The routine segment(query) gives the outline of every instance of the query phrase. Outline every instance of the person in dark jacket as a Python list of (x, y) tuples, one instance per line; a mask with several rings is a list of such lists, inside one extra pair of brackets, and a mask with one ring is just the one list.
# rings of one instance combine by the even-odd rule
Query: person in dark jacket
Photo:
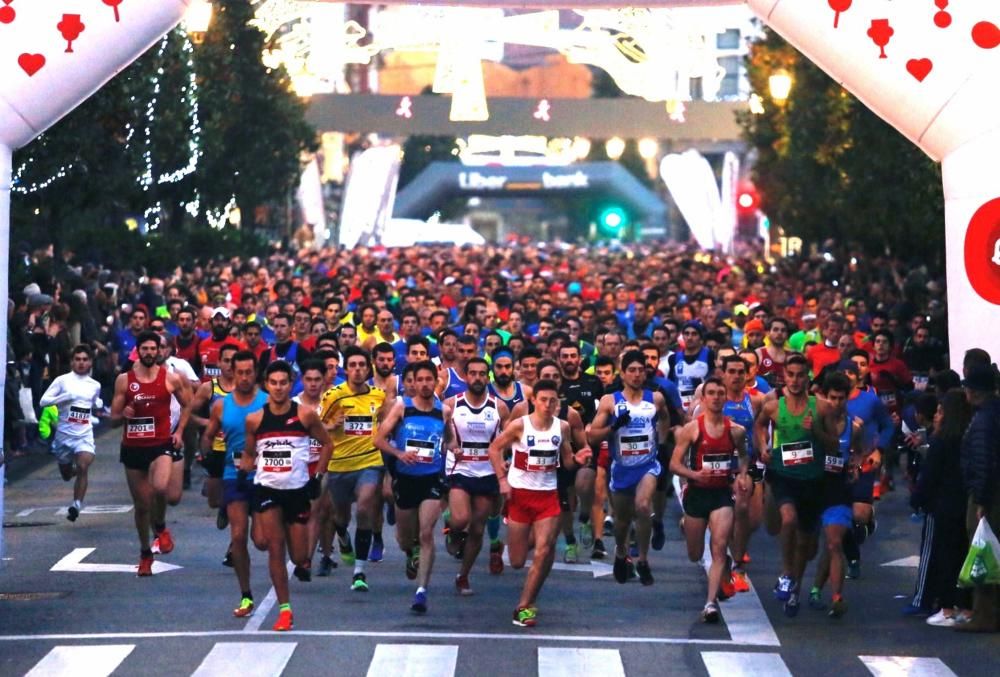
[[(985, 517), (995, 531), (1000, 524), (1000, 399), (997, 398), (995, 372), (992, 365), (975, 363), (967, 367), (962, 384), (969, 402), (975, 412), (961, 442), (961, 467), (963, 482), (968, 495), (966, 524), (970, 538), (975, 531), (981, 518)], [(988, 585), (974, 587), (973, 618), (967, 623), (956, 625), (955, 630), (974, 632), (994, 632), (1000, 629), (998, 586)]]
[(963, 435), (973, 414), (963, 389), (952, 389), (941, 398), (933, 418), (933, 429), (926, 457), (922, 464), (910, 502), (912, 509), (925, 513), (924, 541), (922, 545), (916, 592), (912, 604), (916, 607), (939, 610), (926, 621), (930, 626), (949, 627), (968, 620), (971, 613), (966, 610), (971, 600), (966, 590), (959, 595), (956, 582), (969, 546), (965, 525), (967, 498), (963, 488), (960, 461), (960, 449)]

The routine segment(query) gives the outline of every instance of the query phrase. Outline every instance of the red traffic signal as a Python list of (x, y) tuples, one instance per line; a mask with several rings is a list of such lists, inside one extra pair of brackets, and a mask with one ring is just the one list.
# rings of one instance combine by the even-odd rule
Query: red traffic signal
[(740, 187), (738, 192), (736, 201), (737, 205), (737, 210), (742, 214), (750, 214), (755, 212), (759, 209), (760, 203), (760, 197), (755, 188), (751, 185), (745, 185)]

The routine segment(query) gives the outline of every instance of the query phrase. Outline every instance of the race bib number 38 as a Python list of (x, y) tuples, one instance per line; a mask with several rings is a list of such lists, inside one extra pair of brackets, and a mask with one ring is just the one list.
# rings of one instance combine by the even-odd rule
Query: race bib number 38
[(127, 419), (126, 430), (126, 436), (130, 439), (147, 439), (155, 437), (155, 420), (151, 417), (146, 418), (137, 418)]
[(813, 449), (810, 441), (803, 441), (802, 442), (786, 443), (781, 445), (781, 455), (783, 467), (794, 466), (808, 464), (812, 462), (814, 458)]

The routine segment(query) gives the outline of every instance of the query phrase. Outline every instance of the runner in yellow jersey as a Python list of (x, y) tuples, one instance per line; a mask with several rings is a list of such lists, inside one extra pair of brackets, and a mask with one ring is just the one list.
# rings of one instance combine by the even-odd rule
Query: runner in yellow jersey
[[(338, 538), (342, 561), (348, 565), (354, 564), (353, 591), (368, 591), (364, 568), (372, 544), (373, 526), (384, 469), (381, 453), (376, 449), (373, 442), (386, 400), (384, 390), (367, 384), (371, 369), (371, 359), (366, 351), (353, 345), (344, 350), (344, 361), (347, 377), (346, 382), (325, 392), (321, 401), (321, 417), (331, 434), (334, 450), (329, 461), (326, 488), (330, 493), (334, 507), (334, 524)], [(358, 505), (354, 547), (352, 551), (348, 529), (351, 513), (351, 503), (356, 501)]]

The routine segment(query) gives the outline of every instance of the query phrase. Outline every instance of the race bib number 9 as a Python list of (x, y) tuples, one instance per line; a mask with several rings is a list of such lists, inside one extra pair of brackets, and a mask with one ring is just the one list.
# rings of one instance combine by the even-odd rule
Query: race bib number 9
[(146, 418), (137, 418), (127, 419), (126, 430), (126, 437), (130, 439), (149, 439), (155, 437), (155, 420), (151, 417)]
[(422, 440), (407, 439), (405, 445), (404, 451), (411, 452), (416, 454), (420, 463), (431, 463), (435, 460), (437, 445), (433, 442)]
[(807, 441), (787, 443), (781, 445), (781, 452), (782, 464), (787, 467), (791, 466), (804, 465), (813, 462), (814, 456), (811, 442)]

